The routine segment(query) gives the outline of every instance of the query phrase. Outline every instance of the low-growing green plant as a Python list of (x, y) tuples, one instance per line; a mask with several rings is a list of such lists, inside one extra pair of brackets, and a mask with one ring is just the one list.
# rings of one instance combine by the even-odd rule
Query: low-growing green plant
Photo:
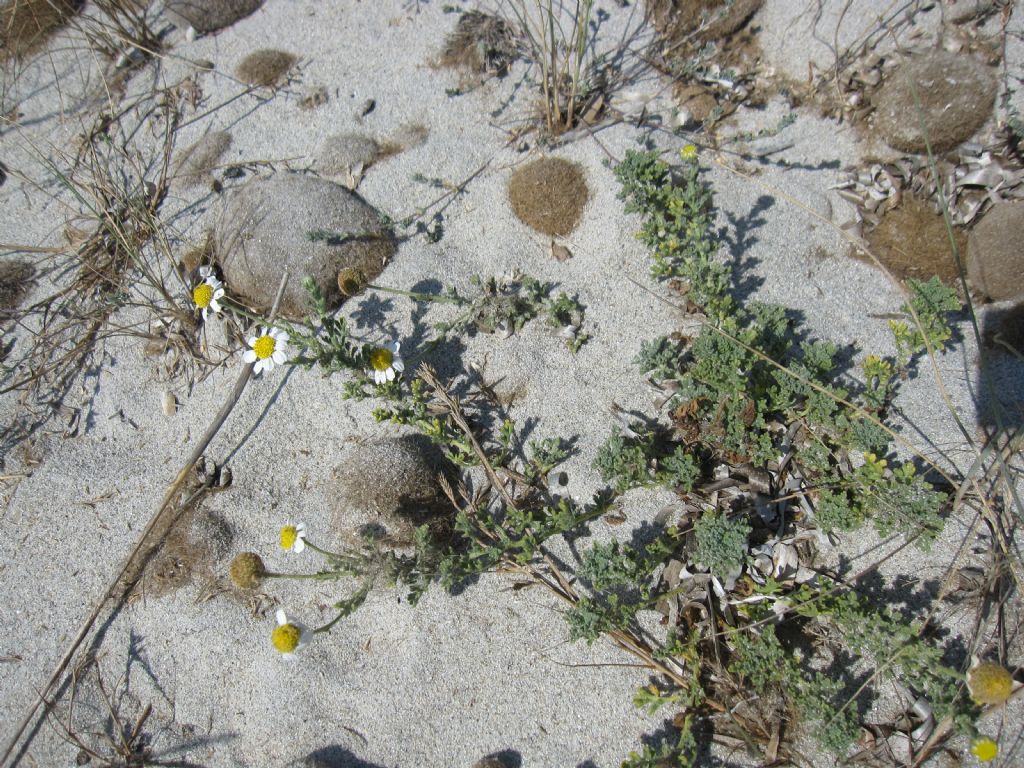
[(699, 474), (699, 467), (694, 457), (688, 453), (684, 446), (670, 442), (652, 431), (635, 432), (625, 435), (618, 427), (614, 427), (611, 436), (600, 448), (594, 462), (603, 481), (612, 483), (617, 492), (621, 493), (632, 488), (665, 485), (691, 490)]
[(730, 517), (724, 514), (712, 512), (701, 517), (694, 525), (694, 529), (696, 544), (694, 554), (695, 561), (705, 566), (715, 575), (721, 578), (738, 571), (744, 562), (748, 548), (748, 538), (752, 529), (744, 520)]

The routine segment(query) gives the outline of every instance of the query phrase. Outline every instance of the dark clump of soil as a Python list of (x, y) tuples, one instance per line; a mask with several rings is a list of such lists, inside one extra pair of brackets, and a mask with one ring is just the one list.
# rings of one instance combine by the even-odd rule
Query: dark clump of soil
[(695, 44), (726, 37), (738, 31), (760, 7), (764, 0), (736, 0), (729, 2), (722, 0), (646, 0), (647, 9), (657, 31), (669, 41), (680, 43), (694, 36)]
[[(927, 280), (936, 274), (944, 283), (955, 285), (959, 275), (952, 254), (947, 229), (943, 218), (929, 203), (910, 195), (906, 195), (899, 206), (887, 212), (879, 224), (866, 237), (873, 253), (885, 267), (902, 280), (908, 279)], [(954, 229), (954, 235), (961, 258), (966, 251), (967, 234)]]
[(249, 85), (268, 87), (276, 86), (298, 60), (293, 54), (275, 49), (260, 49), (249, 54), (240, 62), (235, 71), (236, 78)]
[(453, 32), (449, 34), (439, 60), (440, 65), (474, 73), (503, 76), (518, 54), (519, 46), (514, 28), (500, 17), (478, 11), (469, 11), (461, 15)]
[(0, 261), (0, 310), (12, 310), (19, 306), (30, 286), (35, 273), (32, 265), (28, 263), (19, 261)]
[(12, 58), (20, 58), (38, 49), (59, 29), (84, 6), (84, 0), (9, 0), (0, 4), (0, 61)]
[(565, 237), (577, 226), (589, 197), (589, 192), (585, 178), (579, 165), (560, 158), (542, 158), (523, 166), (514, 172), (509, 182), (508, 191), (509, 200), (515, 214), (523, 222), (539, 232), (556, 237)]

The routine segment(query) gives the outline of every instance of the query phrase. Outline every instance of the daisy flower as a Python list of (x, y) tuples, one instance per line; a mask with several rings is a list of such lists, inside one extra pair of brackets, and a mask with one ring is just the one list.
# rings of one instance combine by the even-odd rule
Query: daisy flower
[(282, 549), (298, 553), (302, 552), (305, 547), (306, 527), (304, 523), (299, 523), (295, 525), (287, 525), (282, 527), (280, 531), (280, 545)]
[(285, 612), (279, 609), (276, 613), (277, 627), (272, 631), (271, 641), (274, 648), (280, 652), (285, 659), (292, 659), (295, 652), (309, 643), (311, 633), (306, 627), (298, 623), (289, 622)]
[(280, 329), (267, 327), (260, 329), (260, 335), (248, 338), (250, 349), (243, 354), (243, 362), (248, 363), (255, 363), (254, 371), (257, 375), (265, 370), (270, 371), (277, 365), (282, 365), (287, 357), (287, 348), (288, 334)]
[(201, 310), (204, 323), (210, 311), (219, 315), (221, 308), (218, 300), (223, 297), (225, 293), (222, 282), (218, 280), (211, 267), (202, 265), (199, 270), (200, 281), (192, 291), (192, 299), (197, 308)]
[(399, 354), (400, 342), (374, 348), (369, 354), (370, 372), (376, 384), (380, 385), (394, 380), (398, 374), (404, 371), (404, 363)]

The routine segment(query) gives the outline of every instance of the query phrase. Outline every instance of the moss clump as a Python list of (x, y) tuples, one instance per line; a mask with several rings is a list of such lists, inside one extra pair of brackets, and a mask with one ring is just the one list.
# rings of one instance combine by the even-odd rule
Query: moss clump
[(511, 177), (508, 187), (509, 201), (517, 217), (527, 225), (544, 234), (555, 237), (565, 237), (577, 226), (589, 196), (589, 191), (580, 165), (558, 158), (542, 158), (519, 168)]
[(84, 4), (84, 0), (9, 0), (0, 4), (0, 61), (12, 58), (20, 58), (39, 48), (62, 26), (72, 17), (79, 12)]
[(297, 61), (297, 57), (290, 53), (275, 49), (259, 49), (249, 54), (240, 62), (235, 71), (236, 77), (246, 84), (267, 87), (273, 87), (277, 85)]

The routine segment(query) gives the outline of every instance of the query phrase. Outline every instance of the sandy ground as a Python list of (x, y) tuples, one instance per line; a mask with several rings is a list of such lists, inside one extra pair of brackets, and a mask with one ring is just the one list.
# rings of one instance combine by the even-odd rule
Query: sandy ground
[[(435, 587), (414, 610), (393, 590), (375, 590), (364, 607), (289, 663), (270, 648), (276, 602), (310, 626), (323, 622), (338, 596), (330, 585), (271, 583), (257, 605), (222, 587), (223, 573), (235, 552), (257, 550), (273, 568), (295, 562), (274, 547), (279, 525), (302, 519), (314, 536), (331, 522), (330, 476), (344, 446), (395, 431), (371, 419), (372, 402), (342, 401), (340, 378), (280, 368), (251, 382), (206, 455), (233, 468), (233, 485), (202, 504), (210, 540), (192, 583), (164, 595), (144, 595), (108, 620), (93, 647), (105, 685), (130, 721), (148, 704), (154, 753), (208, 766), (284, 766), (316, 752), (330, 766), (467, 766), (493, 752), (523, 766), (612, 766), (664, 724), (631, 706), (632, 693), (649, 675), (609, 644), (570, 644), (557, 602), (537, 589), (513, 591), (508, 576), (490, 574), (453, 597)], [(506, 141), (529, 107), (524, 64), (464, 96), (448, 97), (459, 76), (429, 65), (456, 19), (439, 3), (268, 0), (259, 11), (216, 34), (189, 41), (181, 30), (168, 31), (168, 56), (131, 77), (128, 94), (195, 75), (203, 99), (187, 114), (175, 140), (179, 150), (213, 130), (229, 130), (234, 140), (221, 164), (266, 161), (257, 172), (308, 168), (326, 136), (349, 130), (385, 139), (403, 125), (419, 122), (430, 131), (424, 143), (367, 169), (358, 193), (396, 219), (436, 196), (414, 174), (457, 182), (488, 164), (446, 211), (442, 240), (408, 239), (376, 282), (403, 289), (429, 279), (468, 290), (470, 277), (520, 270), (580, 296), (592, 338), (575, 356), (538, 322), (509, 339), (479, 334), (439, 365), (450, 375), (474, 365), (526, 392), (510, 411), (516, 421), (537, 420), (534, 437), (578, 437), (565, 492), (583, 501), (602, 485), (592, 461), (614, 422), (611, 405), (653, 414), (652, 396), (632, 362), (641, 340), (679, 328), (681, 314), (648, 275), (648, 256), (633, 236), (639, 220), (623, 214), (609, 162), (644, 140), (675, 152), (687, 137), (617, 123), (552, 150), (584, 167), (592, 195), (578, 228), (564, 241), (574, 256), (562, 264), (550, 257), (548, 240), (519, 222), (505, 200), (511, 169), (531, 157)], [(4, 455), (0, 623), (0, 734), (5, 742), (159, 504), (161, 495), (229, 392), (241, 365), (238, 354), (195, 386), (163, 381), (138, 339), (107, 339), (58, 412), (25, 445)], [(759, 173), (740, 178), (703, 155), (725, 237), (724, 255), (754, 282), (753, 296), (800, 310), (811, 333), (865, 351), (893, 352), (885, 314), (898, 310), (902, 295), (878, 269), (847, 258), (848, 245), (835, 228), (792, 201), (839, 222), (849, 213), (831, 188), (843, 170), (882, 150), (851, 129), (806, 110), (780, 133), (759, 142), (730, 144), (723, 156)], [(104, 99), (96, 62), (57, 39), (52, 52), (4, 89), (4, 111), (17, 104), (19, 125), (4, 128), (0, 148), (10, 176), (0, 191), (0, 242), (58, 246), (74, 200), (48, 174)], [(766, 60), (793, 78), (828, 61), (801, 4), (768, 0), (757, 16)], [(907, 383), (897, 404), (906, 422), (963, 464), (963, 442), (938, 398), (930, 373)], [(219, 211), (220, 195), (176, 182), (162, 210), (175, 253), (197, 244)], [(291, 51), (301, 62), (284, 89), (250, 93), (230, 75), (245, 54), (262, 46)], [(975, 427), (976, 352), (968, 336), (938, 362), (953, 402), (972, 433)], [(53, 719), (38, 725), (23, 765), (72, 766), (77, 752)], [(406, 337), (413, 329), (413, 303), (399, 297), (381, 297), (381, 323), (353, 325), (374, 342)], [(627, 526), (592, 525), (595, 538), (624, 538), (672, 499), (636, 490), (622, 499)], [(779, 99), (758, 110), (740, 109), (725, 134), (774, 126), (789, 108)], [(636, 9), (609, 2), (601, 42), (609, 47), (639, 25)], [(91, 672), (73, 721), (83, 732), (100, 727), (106, 715)], [(907, 551), (884, 566), (884, 574), (919, 573), (938, 580), (943, 560)], [(817, 29), (867, 25), (888, 3), (877, 0), (843, 17), (829, 3)], [(325, 85), (330, 100), (310, 111), (299, 106), (304, 92)], [(954, 520), (936, 549), (943, 553), (960, 543), (963, 525)], [(0, 401), (5, 424), (24, 408), (12, 392)], [(867, 533), (845, 546), (855, 558), (878, 543)], [(160, 408), (165, 388), (181, 404), (172, 416)], [(445, 319), (444, 307), (433, 307), (427, 320)], [(213, 61), (214, 71), (197, 71), (199, 60)], [(56, 711), (67, 718), (69, 695)], [(358, 316), (359, 300), (342, 311)]]

